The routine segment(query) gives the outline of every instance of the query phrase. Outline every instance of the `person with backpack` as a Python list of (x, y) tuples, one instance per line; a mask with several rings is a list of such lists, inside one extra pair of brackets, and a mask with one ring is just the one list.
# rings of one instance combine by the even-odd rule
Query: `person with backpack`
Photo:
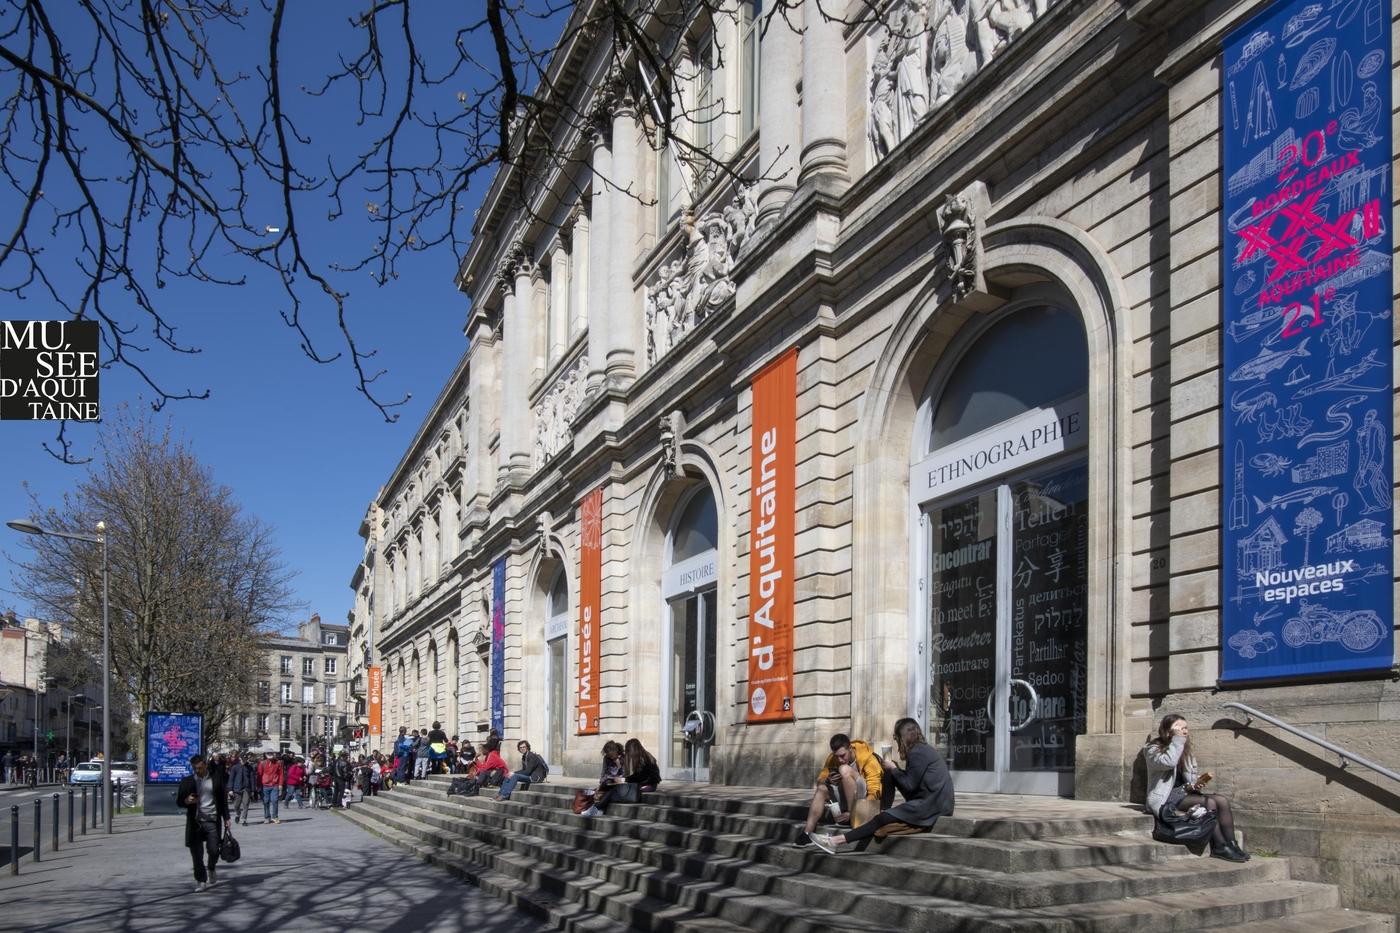
[(407, 727), (401, 726), (396, 740), (393, 747), (395, 758), (395, 767), (393, 778), (394, 782), (405, 782), (408, 776), (409, 761), (415, 737), (409, 737)]
[(493, 799), (497, 801), (507, 801), (516, 788), (527, 788), (533, 784), (543, 782), (548, 774), (548, 765), (541, 756), (533, 752), (528, 741), (520, 740), (517, 745), (517, 751), (523, 756), (520, 768), (504, 780), (499, 792)]

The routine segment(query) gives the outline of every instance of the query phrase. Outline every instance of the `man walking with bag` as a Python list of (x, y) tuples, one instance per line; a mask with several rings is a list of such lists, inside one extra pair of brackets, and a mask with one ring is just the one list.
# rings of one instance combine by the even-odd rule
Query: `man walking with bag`
[(177, 798), (186, 811), (185, 844), (190, 849), (196, 886), (195, 893), (200, 893), (217, 883), (216, 867), (218, 862), (223, 832), (229, 829), (230, 820), (227, 789), (222, 774), (210, 769), (203, 755), (196, 755), (189, 760), (194, 773), (182, 779), (177, 792)]

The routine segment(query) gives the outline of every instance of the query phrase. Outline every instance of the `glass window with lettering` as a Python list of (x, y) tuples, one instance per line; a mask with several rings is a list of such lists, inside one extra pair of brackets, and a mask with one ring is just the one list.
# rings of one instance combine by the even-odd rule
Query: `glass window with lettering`
[(930, 510), (932, 571), (930, 575), (929, 616), (931, 627), (931, 725), (935, 743), (954, 770), (994, 770), (995, 741), (988, 711), (995, 673), (997, 609), (997, 496), (995, 488), (967, 499)]
[(1087, 464), (1082, 461), (1013, 483), (1011, 622), (1011, 769), (1015, 771), (1073, 771), (1075, 737), (1085, 731), (1087, 679), (1086, 604), (1088, 565)]

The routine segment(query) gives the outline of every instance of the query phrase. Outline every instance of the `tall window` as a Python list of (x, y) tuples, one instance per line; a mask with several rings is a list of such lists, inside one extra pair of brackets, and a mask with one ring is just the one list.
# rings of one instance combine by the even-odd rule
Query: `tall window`
[(325, 689), (325, 701), (328, 706), (332, 706), (336, 705), (337, 699), (337, 687), (334, 685), (327, 685)]
[(289, 734), (291, 730), (291, 716), (288, 714), (279, 714), (279, 734), (284, 736)]
[(694, 118), (696, 122), (696, 145), (703, 150), (711, 150), (722, 134), (722, 108), (716, 105), (716, 84), (719, 78), (715, 65), (715, 34), (712, 26), (696, 41), (694, 61), (696, 71), (695, 110)]
[(268, 726), (269, 718), (267, 714), (259, 714), (257, 717), (257, 730), (260, 735), (266, 735), (268, 732)]
[(745, 140), (758, 128), (759, 114), (760, 35), (760, 20), (762, 13), (762, 0), (743, 0), (740, 4), (740, 62), (741, 102), (740, 106), (741, 140)]
[(292, 671), (292, 660), (291, 656), (280, 656), (280, 673), (285, 674), (290, 674)]
[(326, 658), (324, 662), (324, 672), (329, 675), (337, 673), (337, 662), (335, 658)]
[(257, 687), (257, 695), (258, 703), (262, 705), (268, 705), (270, 702), (270, 682), (266, 681), (259, 681)]
[(302, 659), (302, 672), (303, 676), (314, 676), (315, 672), (314, 658), (307, 657)]
[(314, 704), (315, 700), (315, 690), (314, 685), (304, 684), (302, 688), (302, 704)]
[(280, 702), (284, 704), (290, 703), (292, 700), (292, 684), (285, 682), (280, 685)]
[(249, 716), (246, 714), (239, 715), (239, 732), (242, 734), (246, 734), (249, 728), (250, 720)]

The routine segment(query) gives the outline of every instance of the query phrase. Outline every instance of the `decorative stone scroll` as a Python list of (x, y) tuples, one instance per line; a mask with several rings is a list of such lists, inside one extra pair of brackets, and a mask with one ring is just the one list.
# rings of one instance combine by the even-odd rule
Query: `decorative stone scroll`
[(536, 467), (541, 466), (571, 443), (573, 423), (585, 397), (586, 367), (584, 358), (580, 357), (557, 380), (541, 401), (536, 414), (534, 452)]
[(697, 220), (687, 211), (684, 222), (686, 241), (684, 255), (661, 267), (655, 280), (646, 287), (647, 364), (653, 364), (667, 353), (687, 333), (733, 296), (736, 288), (729, 274), (740, 250), (753, 234), (757, 209), (753, 182), (741, 182), (733, 201), (721, 210), (711, 211)]
[(1053, 0), (895, 0), (870, 35), (870, 68), (868, 84), (868, 136), (876, 161), (884, 157), (932, 111), (943, 104), (977, 71), (1044, 14)]

